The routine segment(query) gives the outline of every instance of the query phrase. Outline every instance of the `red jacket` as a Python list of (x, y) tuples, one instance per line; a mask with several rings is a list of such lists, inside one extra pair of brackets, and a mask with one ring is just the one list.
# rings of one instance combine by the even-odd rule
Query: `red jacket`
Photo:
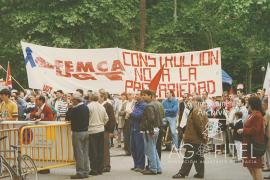
[(42, 111), (40, 116), (36, 116), (35, 113), (38, 112), (38, 109), (36, 109), (32, 112), (31, 112), (30, 116), (31, 120), (33, 118), (41, 118), (41, 121), (53, 121), (54, 119), (54, 114), (52, 109), (46, 104), (45, 105)]
[(255, 112), (251, 114), (250, 115), (246, 122), (245, 123), (243, 130), (244, 139), (244, 143), (249, 143), (249, 137), (252, 137), (255, 141), (263, 143), (264, 141), (264, 119), (261, 113), (262, 112)]
[(257, 168), (262, 168), (263, 164), (262, 159), (261, 157), (256, 157), (255, 159), (253, 156), (252, 158), (247, 146), (250, 142), (250, 137), (251, 137), (256, 141), (262, 143), (264, 143), (264, 120), (262, 115), (261, 112), (253, 112), (246, 121), (244, 125), (243, 132), (243, 154), (244, 164), (243, 162), (244, 167)]

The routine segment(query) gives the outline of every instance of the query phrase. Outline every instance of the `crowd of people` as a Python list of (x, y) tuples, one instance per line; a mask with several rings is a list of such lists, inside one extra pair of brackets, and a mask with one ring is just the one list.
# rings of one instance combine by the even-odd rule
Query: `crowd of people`
[[(144, 175), (155, 175), (162, 174), (161, 158), (162, 142), (164, 138), (164, 128), (169, 127), (171, 136), (171, 150), (177, 152), (182, 148), (186, 149), (183, 163), (179, 171), (173, 178), (185, 178), (189, 173), (194, 163), (196, 171), (195, 178), (204, 178), (204, 153), (200, 153), (203, 145), (211, 147), (211, 151), (235, 157), (235, 163), (243, 163), (244, 167), (247, 167), (254, 180), (262, 179), (262, 169), (270, 172), (270, 144), (265, 141), (265, 137), (270, 137), (270, 116), (268, 112), (268, 99), (264, 90), (258, 90), (257, 93), (244, 95), (240, 90), (236, 95), (225, 93), (219, 97), (209, 97), (207, 92), (203, 92), (201, 96), (195, 93), (187, 94), (180, 98), (174, 96), (173, 90), (167, 90), (165, 99), (158, 99), (155, 93), (149, 90), (143, 90), (137, 93), (112, 94), (101, 88), (97, 93), (90, 90), (86, 92), (79, 88), (73, 93), (64, 93), (61, 89), (54, 92), (48, 92), (37, 90), (28, 90), (22, 91), (3, 89), (0, 92), (0, 120), (69, 121), (71, 125), (73, 149), (76, 163), (76, 175), (71, 176), (72, 179), (86, 178), (90, 175), (98, 175), (111, 171), (110, 158), (110, 148), (114, 146), (118, 148), (123, 148), (125, 154), (133, 158), (133, 164), (132, 171), (140, 172)], [(223, 137), (222, 142), (217, 145), (213, 138), (209, 138), (207, 133), (210, 118), (218, 119)], [(253, 156), (250, 145), (256, 142), (267, 145), (265, 156)]]

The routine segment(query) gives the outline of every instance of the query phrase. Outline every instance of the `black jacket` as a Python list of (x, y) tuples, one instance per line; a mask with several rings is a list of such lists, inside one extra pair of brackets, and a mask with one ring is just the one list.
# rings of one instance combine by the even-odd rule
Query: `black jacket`
[(161, 114), (159, 108), (157, 104), (153, 102), (150, 102), (150, 103), (146, 105), (144, 110), (143, 113), (140, 124), (140, 130), (143, 131), (149, 131), (149, 133), (153, 133), (154, 132), (154, 128), (160, 127), (161, 125), (162, 119)]
[(238, 129), (242, 129), (243, 127), (243, 122), (244, 121), (240, 120), (234, 125), (233, 130), (233, 139), (238, 141), (242, 141), (243, 139), (242, 134), (238, 134), (237, 131)]
[(114, 129), (115, 129), (116, 123), (115, 115), (113, 107), (110, 103), (107, 102), (103, 105), (109, 118), (109, 120), (105, 125), (105, 131), (111, 133), (113, 133)]

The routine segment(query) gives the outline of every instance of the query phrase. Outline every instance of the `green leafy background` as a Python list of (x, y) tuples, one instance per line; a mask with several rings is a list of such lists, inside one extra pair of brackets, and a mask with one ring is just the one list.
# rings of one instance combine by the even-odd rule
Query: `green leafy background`
[[(220, 46), (222, 50), (222, 66), (233, 78), (233, 85), (242, 83), (254, 90), (262, 86), (265, 72), (261, 71), (262, 66), (266, 67), (270, 57), (270, 0), (146, 0), (146, 22), (145, 51), (157, 53), (169, 53), (207, 49)], [(27, 80), (20, 42), (21, 40), (47, 46), (70, 48), (97, 48), (118, 47), (136, 50), (140, 50), (140, 0), (44, 0), (40, 1), (34, 0), (0, 0), (0, 63), (4, 68), (10, 60), (12, 75), (27, 88)], [(0, 77), (5, 78), (5, 74), (1, 70)], [(175, 19), (174, 12), (175, 8), (177, 12), (177, 19)]]

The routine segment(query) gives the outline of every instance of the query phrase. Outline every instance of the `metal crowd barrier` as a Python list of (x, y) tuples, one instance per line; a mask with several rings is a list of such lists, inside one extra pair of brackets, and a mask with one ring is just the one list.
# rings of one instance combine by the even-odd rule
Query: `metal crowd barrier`
[[(16, 125), (9, 123), (8, 127), (13, 127), (9, 129), (0, 130), (0, 137), (7, 135), (9, 139), (6, 139), (9, 143), (0, 142), (0, 150), (8, 150), (10, 145), (20, 145), (22, 154), (26, 154), (30, 156), (34, 160), (38, 170), (50, 169), (74, 164), (72, 143), (71, 138), (71, 133), (70, 124), (62, 122), (61, 123), (45, 122), (41, 122), (37, 124), (29, 122), (16, 122), (12, 122)], [(0, 128), (3, 127), (7, 128), (7, 125), (0, 124)], [(7, 157), (13, 157), (11, 156), (4, 156)]]
[[(7, 160), (10, 165), (14, 165), (16, 161), (15, 160), (14, 156), (14, 152), (10, 151), (10, 145), (14, 145), (18, 146), (19, 144), (19, 129), (15, 128), (11, 127), (13, 128), (7, 129), (0, 129), (0, 138), (7, 136), (8, 137), (0, 141), (0, 155), (4, 156), (6, 160)], [(7, 128), (6, 126), (5, 128)]]

